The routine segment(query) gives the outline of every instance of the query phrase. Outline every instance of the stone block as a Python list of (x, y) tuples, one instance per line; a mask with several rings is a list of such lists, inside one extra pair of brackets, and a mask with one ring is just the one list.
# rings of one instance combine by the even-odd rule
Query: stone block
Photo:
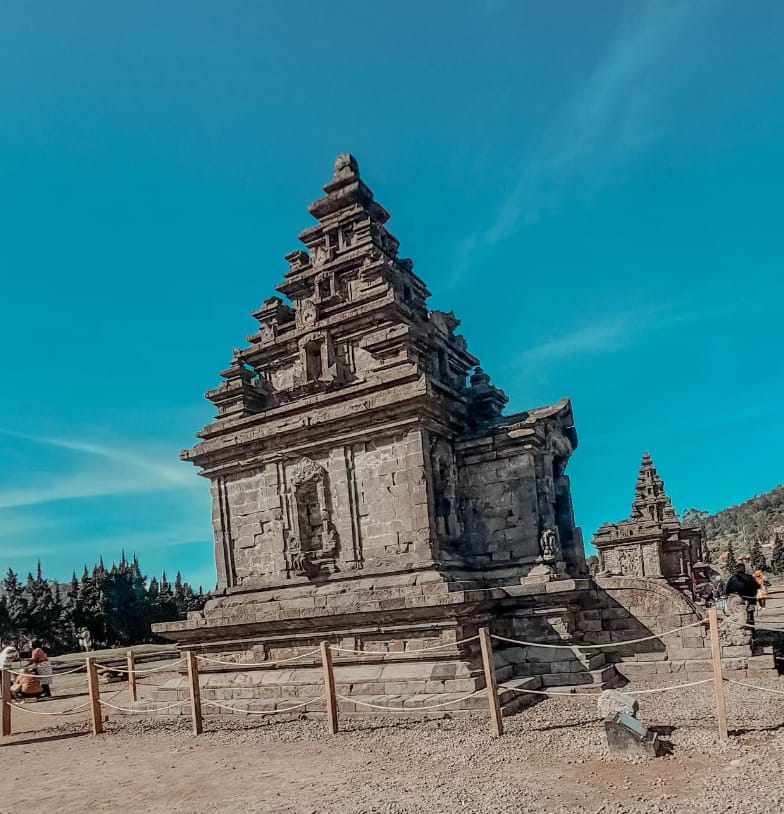
[(471, 692), (477, 688), (477, 683), (474, 679), (466, 678), (458, 679), (446, 680), (444, 683), (444, 688), (445, 692), (463, 693)]
[(598, 699), (597, 705), (598, 713), (602, 718), (611, 718), (617, 713), (625, 714), (636, 718), (639, 708), (639, 704), (636, 698), (633, 696), (618, 690), (611, 689), (603, 691)]
[(687, 674), (691, 675), (700, 673), (701, 674), (712, 674), (713, 670), (712, 661), (708, 660), (685, 660), (685, 667)]
[(385, 695), (392, 695), (409, 696), (418, 693), (424, 693), (426, 682), (422, 680), (408, 680), (406, 681), (401, 681), (385, 682), (383, 686)]

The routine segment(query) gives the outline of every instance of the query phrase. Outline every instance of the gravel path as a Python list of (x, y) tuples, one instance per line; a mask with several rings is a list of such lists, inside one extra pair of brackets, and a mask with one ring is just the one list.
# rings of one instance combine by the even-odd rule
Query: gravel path
[[(30, 804), (63, 814), (126, 809), (143, 814), (206, 814), (225, 809), (271, 813), (404, 814), (454, 812), (596, 812), (615, 813), (708, 811), (753, 814), (784, 809), (784, 698), (727, 685), (731, 742), (720, 745), (716, 739), (711, 684), (674, 692), (641, 697), (641, 719), (663, 728), (672, 744), (673, 755), (655, 760), (630, 761), (608, 756), (594, 698), (548, 699), (506, 721), (506, 736), (492, 740), (486, 717), (423, 722), (369, 718), (343, 720), (344, 731), (335, 736), (326, 735), (323, 720), (281, 720), (238, 718), (208, 719), (204, 736), (191, 736), (186, 720), (152, 722), (123, 718), (108, 722), (104, 737), (90, 737), (82, 720), (64, 728), (28, 732), (2, 742), (4, 774), (0, 783), (0, 811), (6, 813)], [(784, 682), (758, 681), (781, 690)]]

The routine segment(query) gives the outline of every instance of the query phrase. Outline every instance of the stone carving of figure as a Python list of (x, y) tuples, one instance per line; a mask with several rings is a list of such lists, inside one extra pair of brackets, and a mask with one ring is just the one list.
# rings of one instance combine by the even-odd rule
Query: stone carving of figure
[(540, 548), (541, 554), (544, 560), (555, 560), (556, 556), (556, 545), (557, 539), (555, 530), (549, 528), (543, 530), (540, 539)]

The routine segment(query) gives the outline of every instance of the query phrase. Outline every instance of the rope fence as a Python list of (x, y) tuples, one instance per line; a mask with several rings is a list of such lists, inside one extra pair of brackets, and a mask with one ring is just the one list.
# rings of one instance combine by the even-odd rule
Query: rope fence
[(261, 662), (232, 662), (215, 659), (199, 654), (196, 657), (200, 662), (237, 668), (245, 668), (257, 666), (262, 666), (271, 667), (298, 661), (311, 656), (318, 654), (319, 650), (317, 648), (286, 659), (265, 661)]
[(438, 704), (428, 705), (413, 705), (406, 707), (400, 707), (388, 705), (381, 705), (368, 702), (363, 702), (358, 699), (341, 695), (336, 695), (337, 699), (363, 707), (390, 712), (399, 712), (426, 711), (445, 708), (461, 702), (484, 693), (484, 690), (477, 690), (459, 698)]
[(590, 644), (573, 643), (569, 644), (556, 644), (532, 642), (491, 634), (493, 639), (522, 646), (545, 649), (591, 650), (618, 647), (641, 643), (670, 636), (691, 628), (706, 625), (705, 620), (699, 620), (692, 623), (657, 634), (634, 639), (613, 642)]
[[(71, 675), (86, 669), (88, 701), (66, 710), (38, 710), (17, 702), (11, 691), (11, 676), (20, 676), (20, 670), (2, 670), (0, 714), (2, 736), (11, 735), (11, 710), (42, 716), (68, 716), (89, 712), (93, 734), (102, 734), (105, 714), (109, 711), (130, 715), (153, 715), (189, 706), (193, 734), (203, 733), (203, 707), (231, 713), (258, 716), (305, 712), (325, 714), (329, 731), (334, 734), (339, 731), (339, 702), (348, 706), (347, 711), (362, 709), (387, 713), (415, 713), (449, 709), (471, 699), (486, 695), (492, 735), (503, 736), (501, 698), (506, 693), (554, 698), (596, 699), (602, 692), (578, 687), (548, 689), (497, 683), (492, 641), (526, 647), (574, 651), (599, 650), (640, 643), (675, 635), (689, 629), (708, 624), (713, 677), (662, 687), (623, 690), (633, 696), (673, 692), (710, 684), (714, 686), (719, 739), (728, 739), (724, 685), (741, 687), (747, 690), (784, 696), (783, 691), (725, 677), (722, 670), (718, 615), (715, 607), (708, 609), (708, 618), (660, 633), (631, 640), (594, 644), (557, 644), (527, 641), (493, 634), (485, 626), (476, 636), (410, 651), (407, 655), (453, 649), (478, 641), (485, 686), (462, 695), (435, 703), (428, 703), (431, 699), (423, 695), (403, 699), (401, 704), (386, 704), (336, 692), (333, 655), (346, 654), (363, 657), (366, 664), (378, 664), (378, 658), (396, 654), (359, 650), (323, 642), (318, 647), (285, 659), (257, 662), (228, 661), (186, 651), (183, 655), (187, 672), (188, 697), (169, 703), (159, 703), (144, 698), (136, 707), (114, 699), (127, 689), (121, 689), (105, 698), (101, 697), (99, 677), (103, 673), (126, 676), (129, 699), (132, 704), (139, 703), (137, 682), (165, 671), (181, 670), (182, 660), (166, 663), (151, 668), (137, 669), (133, 651), (127, 653), (127, 669), (100, 663), (92, 656), (87, 657), (84, 664), (57, 675)], [(210, 698), (201, 699), (200, 665), (234, 668), (277, 667), (317, 656), (320, 660), (324, 690), (321, 695), (285, 707), (269, 709), (252, 709), (252, 702), (246, 707)], [(153, 688), (164, 686), (152, 683), (140, 685)], [(728, 620), (739, 627), (753, 627)], [(169, 688), (180, 692), (181, 684)]]
[(214, 707), (236, 713), (252, 715), (262, 715), (283, 714), (306, 707), (310, 705), (321, 701), (325, 699), (325, 695), (320, 696), (309, 700), (303, 703), (280, 709), (268, 710), (254, 710), (244, 709), (223, 704), (216, 701), (205, 701), (203, 705)]

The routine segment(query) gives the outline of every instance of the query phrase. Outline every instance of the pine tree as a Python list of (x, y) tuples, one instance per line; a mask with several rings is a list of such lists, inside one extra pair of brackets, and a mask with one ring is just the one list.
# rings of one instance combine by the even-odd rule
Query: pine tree
[(777, 534), (774, 541), (771, 559), (771, 567), (774, 572), (779, 575), (784, 574), (784, 536), (780, 534)]
[(39, 561), (35, 574), (29, 573), (25, 585), (21, 584), (15, 572), (10, 570), (0, 585), (0, 640), (3, 644), (11, 642), (19, 647), (32, 638), (40, 638), (54, 654), (76, 649), (78, 632), (85, 627), (89, 630), (96, 647), (137, 644), (156, 640), (151, 630), (151, 623), (176, 620), (191, 610), (201, 609), (207, 599), (200, 588), (198, 596), (178, 571), (173, 586), (164, 573), (160, 580), (152, 578), (148, 584), (136, 556), (129, 562), (123, 551), (120, 561), (107, 570), (102, 560), (90, 571), (86, 565), (80, 580), (74, 571), (70, 581), (62, 586), (45, 578)]
[(40, 560), (37, 565), (36, 577), (29, 573), (25, 588), (28, 604), (28, 633), (31, 638), (41, 640), (50, 650), (55, 643), (52, 638), (53, 630), (59, 620), (60, 609), (56, 604), (51, 583), (43, 577)]
[(727, 572), (730, 574), (734, 573), (736, 563), (737, 559), (734, 548), (731, 541), (727, 548), (726, 563), (725, 567)]
[(21, 646), (23, 637), (27, 635), (29, 627), (29, 611), (28, 604), (23, 587), (19, 581), (17, 574), (10, 568), (2, 582), (2, 586), (9, 619), (9, 638), (17, 647)]
[(11, 623), (11, 619), (8, 607), (8, 603), (5, 596), (3, 594), (0, 598), (0, 648), (4, 646), (8, 642), (12, 640), (13, 636), (13, 632)]
[(763, 571), (767, 569), (767, 563), (758, 538), (755, 538), (750, 547), (749, 554), (752, 568), (756, 570), (758, 569)]

